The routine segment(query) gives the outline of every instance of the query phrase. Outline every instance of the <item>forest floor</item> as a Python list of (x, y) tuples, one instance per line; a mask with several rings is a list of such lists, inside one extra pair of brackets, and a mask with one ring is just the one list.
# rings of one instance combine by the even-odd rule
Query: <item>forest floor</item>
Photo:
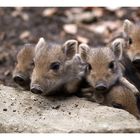
[(25, 43), (36, 43), (40, 37), (44, 37), (48, 41), (59, 43), (63, 43), (69, 39), (76, 39), (80, 42), (88, 43), (89, 45), (94, 47), (106, 45), (111, 39), (114, 35), (122, 31), (122, 25), (124, 19), (129, 19), (135, 22), (140, 22), (140, 8), (122, 8), (112, 9), (109, 7), (105, 8), (93, 7), (95, 8), (88, 7), (83, 8), (0, 8), (0, 84), (3, 84), (9, 86), (17, 87), (17, 85), (13, 82), (12, 77), (13, 68), (14, 68), (16, 60), (16, 55), (18, 51), (22, 48)]

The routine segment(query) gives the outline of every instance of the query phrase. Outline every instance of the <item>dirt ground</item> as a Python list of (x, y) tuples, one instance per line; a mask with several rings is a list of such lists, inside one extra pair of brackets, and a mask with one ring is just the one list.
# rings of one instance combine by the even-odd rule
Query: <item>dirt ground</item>
[(129, 19), (136, 22), (140, 22), (140, 8), (122, 8), (112, 9), (109, 7), (105, 8), (89, 7), (84, 8), (0, 8), (0, 84), (3, 84), (9, 86), (17, 87), (17, 85), (13, 82), (12, 77), (12, 73), (16, 60), (16, 55), (18, 51), (22, 48), (25, 43), (37, 43), (39, 37), (43, 37), (47, 40), (57, 43), (62, 43), (68, 39), (76, 39), (80, 42), (88, 43), (91, 46), (97, 46), (106, 45), (113, 36), (118, 33), (122, 30), (122, 24), (124, 19)]

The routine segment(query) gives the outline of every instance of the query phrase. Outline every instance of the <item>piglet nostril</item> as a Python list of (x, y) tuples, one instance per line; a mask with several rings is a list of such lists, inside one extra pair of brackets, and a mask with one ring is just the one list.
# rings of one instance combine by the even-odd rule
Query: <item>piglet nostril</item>
[(35, 88), (31, 88), (31, 92), (37, 94), (42, 94), (43, 93), (42, 90)]
[(31, 92), (37, 94), (42, 94), (43, 92), (43, 91), (39, 85), (33, 85), (31, 88)]
[(107, 86), (105, 84), (101, 83), (97, 85), (96, 85), (95, 89), (97, 90), (95, 91), (106, 91), (107, 90)]
[(24, 77), (20, 75), (17, 75), (13, 77), (13, 80), (17, 83), (21, 85), (23, 85), (26, 81)]

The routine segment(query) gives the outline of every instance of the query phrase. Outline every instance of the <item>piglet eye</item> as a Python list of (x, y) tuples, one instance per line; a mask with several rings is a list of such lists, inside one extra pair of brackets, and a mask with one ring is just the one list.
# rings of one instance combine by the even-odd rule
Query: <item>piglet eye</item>
[(129, 38), (128, 41), (131, 46), (132, 43), (132, 38)]
[(114, 61), (112, 61), (110, 62), (108, 67), (111, 69), (114, 69), (115, 63), (114, 65)]
[(60, 68), (60, 63), (58, 62), (54, 62), (50, 65), (50, 69), (57, 70)]
[(86, 68), (89, 72), (92, 68), (90, 64), (89, 64), (88, 63)]
[(35, 65), (33, 60), (30, 64), (32, 66), (34, 66)]
[(123, 109), (125, 108), (120, 104), (116, 103), (112, 103), (112, 105), (114, 108)]

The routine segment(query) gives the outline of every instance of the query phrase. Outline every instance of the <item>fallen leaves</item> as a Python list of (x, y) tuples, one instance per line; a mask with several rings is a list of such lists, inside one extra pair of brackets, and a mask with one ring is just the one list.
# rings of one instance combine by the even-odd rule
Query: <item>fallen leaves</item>
[(23, 8), (21, 7), (16, 7), (15, 10), (10, 14), (14, 17), (17, 17), (18, 16), (22, 18), (22, 20), (27, 21), (29, 20), (29, 15), (25, 12), (23, 12)]
[(76, 39), (81, 43), (88, 43), (89, 41), (89, 39), (85, 37), (78, 35), (77, 35)]
[(20, 39), (24, 39), (29, 38), (30, 35), (31, 37), (31, 33), (29, 31), (25, 31), (21, 33), (19, 37)]
[(50, 17), (54, 15), (57, 11), (57, 8), (47, 8), (43, 10), (42, 15), (44, 17)]
[(75, 24), (65, 24), (63, 27), (64, 31), (69, 34), (76, 34), (78, 30), (77, 25)]
[(81, 13), (79, 9), (79, 12), (77, 8), (77, 12), (72, 13), (74, 12), (70, 13), (72, 12), (67, 12), (66, 15), (68, 19), (66, 20), (69, 22), (80, 23), (84, 23), (89, 24), (94, 22), (95, 20), (96, 22), (96, 17), (94, 13), (95, 12), (90, 12), (86, 11), (88, 12), (84, 12), (82, 11)]
[(3, 41), (6, 36), (5, 32), (0, 32), (0, 41)]
[(0, 52), (0, 65), (4, 64), (8, 59), (9, 55), (8, 52), (3, 52), (4, 49), (1, 49)]

